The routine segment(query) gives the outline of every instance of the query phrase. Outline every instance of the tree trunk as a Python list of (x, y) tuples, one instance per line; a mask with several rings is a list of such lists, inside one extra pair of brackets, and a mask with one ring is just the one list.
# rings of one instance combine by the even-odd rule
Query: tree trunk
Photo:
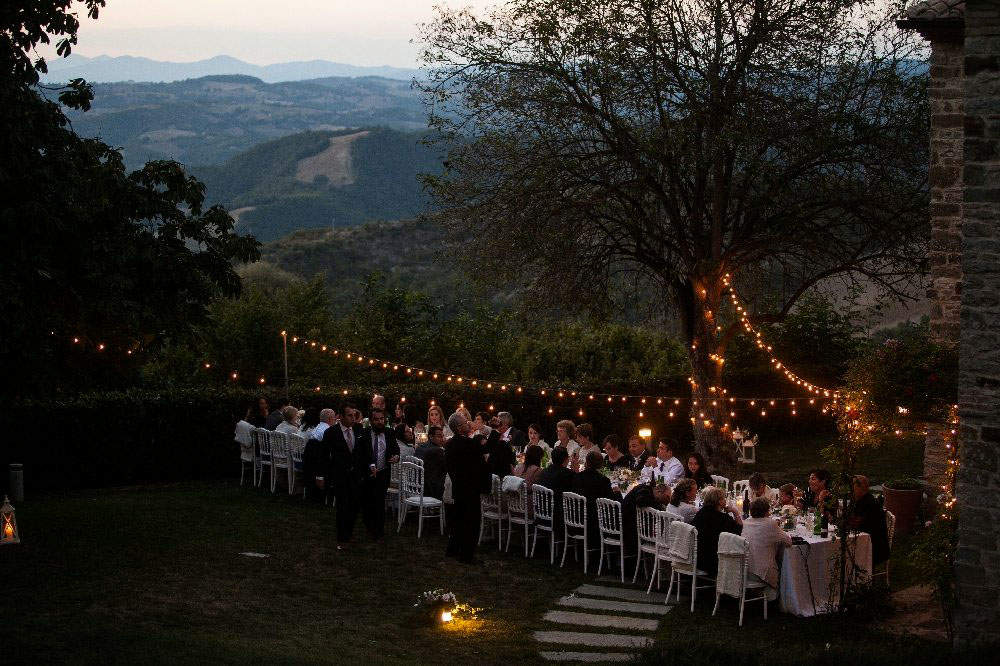
[(692, 399), (690, 414), (695, 443), (695, 450), (703, 456), (712, 472), (730, 477), (736, 470), (736, 450), (730, 435), (732, 427), (729, 417), (729, 395), (722, 383), (724, 359), (717, 319), (722, 297), (722, 282), (719, 278), (692, 279), (677, 289), (682, 321), (685, 331), (692, 374), (690, 378)]

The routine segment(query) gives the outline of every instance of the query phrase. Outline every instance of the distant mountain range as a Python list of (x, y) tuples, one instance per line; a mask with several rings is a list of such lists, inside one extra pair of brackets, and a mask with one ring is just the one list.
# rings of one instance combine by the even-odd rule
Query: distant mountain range
[(104, 55), (90, 58), (73, 54), (65, 58), (53, 58), (47, 61), (49, 72), (42, 77), (45, 83), (58, 83), (81, 77), (89, 82), (169, 82), (215, 75), (246, 75), (255, 77), (267, 83), (304, 80), (329, 77), (351, 77), (372, 76), (409, 81), (421, 75), (419, 70), (383, 66), (367, 67), (317, 60), (282, 63), (261, 66), (245, 62), (229, 56), (223, 55), (200, 61), (183, 63), (158, 61), (142, 57), (124, 56), (113, 57)]
[[(240, 75), (217, 75), (167, 83), (141, 83), (127, 82), (94, 84), (95, 99), (89, 113), (68, 112), (75, 131), (82, 136), (97, 137), (122, 150), (129, 167), (135, 168), (152, 159), (172, 159), (190, 166), (220, 164), (260, 143), (299, 132), (380, 126), (409, 131), (427, 128), (426, 113), (418, 93), (404, 80), (373, 77), (336, 77), (268, 84), (257, 78)], [(44, 93), (55, 97), (55, 91), (42, 89)]]

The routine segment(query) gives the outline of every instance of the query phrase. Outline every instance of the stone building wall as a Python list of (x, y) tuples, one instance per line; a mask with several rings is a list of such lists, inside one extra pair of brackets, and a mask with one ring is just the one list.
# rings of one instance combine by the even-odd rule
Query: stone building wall
[(965, 18), (965, 95), (964, 192), (962, 232), (963, 266), (959, 395), (961, 425), (960, 436), (961, 456), (957, 488), (959, 503), (959, 545), (956, 555), (959, 605), (956, 627), (960, 643), (1000, 642), (1000, 1), (967, 0)]

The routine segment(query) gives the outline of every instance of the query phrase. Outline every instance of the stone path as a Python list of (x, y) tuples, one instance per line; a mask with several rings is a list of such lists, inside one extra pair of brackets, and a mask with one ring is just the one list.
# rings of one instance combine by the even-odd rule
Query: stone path
[(671, 611), (672, 607), (664, 604), (665, 595), (661, 593), (646, 594), (633, 588), (623, 587), (618, 579), (601, 578), (598, 582), (611, 584), (583, 584), (570, 595), (556, 600), (556, 608), (547, 612), (542, 618), (547, 625), (533, 634), (540, 647), (539, 655), (543, 660), (562, 662), (623, 662), (633, 659), (636, 649), (652, 646), (656, 640), (651, 634), (659, 627), (659, 618)]

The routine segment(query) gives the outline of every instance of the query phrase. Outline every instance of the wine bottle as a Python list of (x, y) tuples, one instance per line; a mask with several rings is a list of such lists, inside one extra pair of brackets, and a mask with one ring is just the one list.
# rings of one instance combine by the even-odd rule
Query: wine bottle
[(817, 503), (815, 508), (814, 519), (813, 531), (814, 535), (819, 536), (821, 535), (822, 524), (822, 520), (823, 512), (821, 503)]
[(749, 498), (748, 489), (745, 488), (743, 498), (743, 518), (745, 519), (749, 517), (750, 513), (750, 502)]

